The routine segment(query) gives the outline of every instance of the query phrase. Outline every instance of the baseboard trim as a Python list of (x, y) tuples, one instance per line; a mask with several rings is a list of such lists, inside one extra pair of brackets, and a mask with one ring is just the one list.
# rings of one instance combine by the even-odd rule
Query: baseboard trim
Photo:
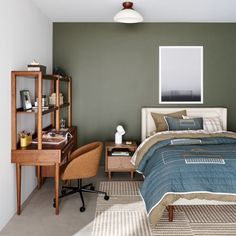
[[(37, 184), (36, 186), (25, 200), (21, 205), (21, 209), (23, 209), (29, 202), (33, 197), (34, 193), (35, 195), (38, 190), (37, 188)], [(15, 213), (16, 215), (16, 212)]]

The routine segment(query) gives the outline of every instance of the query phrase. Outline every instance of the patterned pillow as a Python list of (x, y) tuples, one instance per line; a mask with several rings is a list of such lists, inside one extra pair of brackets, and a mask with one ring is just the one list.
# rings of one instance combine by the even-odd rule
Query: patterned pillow
[(199, 118), (185, 119), (179, 119), (171, 117), (166, 116), (164, 117), (165, 119), (169, 130), (199, 130), (203, 129), (203, 118)]
[[(209, 117), (205, 118), (204, 116), (203, 121), (203, 128), (205, 131), (210, 132), (223, 131), (223, 130), (220, 119), (218, 118), (220, 117)], [(191, 117), (187, 116), (183, 116), (183, 119), (192, 119)]]
[(207, 132), (223, 131), (223, 129), (219, 118), (218, 117), (215, 117), (211, 118), (203, 118), (203, 124), (204, 130), (209, 131)]
[(164, 116), (167, 116), (177, 118), (182, 118), (182, 116), (186, 116), (187, 114), (186, 115), (186, 110), (182, 110), (177, 112), (165, 114), (157, 113), (155, 113), (151, 112), (151, 115), (154, 121), (156, 128), (156, 132), (167, 131), (168, 129), (168, 127), (165, 121)]

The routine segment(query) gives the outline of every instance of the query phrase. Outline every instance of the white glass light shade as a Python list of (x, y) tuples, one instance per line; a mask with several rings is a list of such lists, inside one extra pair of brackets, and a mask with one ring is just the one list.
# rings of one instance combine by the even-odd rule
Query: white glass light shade
[(125, 130), (124, 130), (123, 126), (119, 125), (117, 127), (117, 131), (120, 135), (124, 135), (125, 134)]
[(116, 129), (117, 131), (115, 134), (115, 144), (122, 144), (122, 137), (125, 133), (125, 131), (123, 127), (124, 126), (118, 125)]
[(124, 9), (122, 10), (115, 15), (114, 20), (115, 22), (126, 23), (138, 23), (143, 21), (143, 17), (136, 11), (132, 9)]

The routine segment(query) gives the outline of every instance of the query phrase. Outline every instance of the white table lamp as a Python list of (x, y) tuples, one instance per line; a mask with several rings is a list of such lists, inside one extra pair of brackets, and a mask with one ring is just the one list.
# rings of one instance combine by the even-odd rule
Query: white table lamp
[(124, 126), (118, 125), (116, 129), (117, 131), (115, 134), (115, 144), (122, 144), (122, 137), (125, 133), (125, 131), (123, 127)]

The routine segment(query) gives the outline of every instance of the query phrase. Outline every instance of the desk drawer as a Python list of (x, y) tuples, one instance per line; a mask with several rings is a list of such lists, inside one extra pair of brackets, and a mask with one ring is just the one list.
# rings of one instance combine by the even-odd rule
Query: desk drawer
[(67, 147), (66, 145), (66, 148), (61, 151), (61, 157), (63, 161), (64, 157), (66, 157), (69, 153), (70, 152), (73, 150), (74, 145), (74, 141), (72, 140), (73, 141), (69, 143)]
[[(73, 150), (74, 146), (74, 140), (70, 140), (70, 144), (69, 142), (68, 144), (61, 152), (61, 163), (59, 164), (63, 164), (67, 162), (67, 158), (66, 158), (70, 151), (71, 152)], [(55, 166), (42, 166), (42, 171), (41, 173), (42, 177), (54, 177), (55, 175)]]

